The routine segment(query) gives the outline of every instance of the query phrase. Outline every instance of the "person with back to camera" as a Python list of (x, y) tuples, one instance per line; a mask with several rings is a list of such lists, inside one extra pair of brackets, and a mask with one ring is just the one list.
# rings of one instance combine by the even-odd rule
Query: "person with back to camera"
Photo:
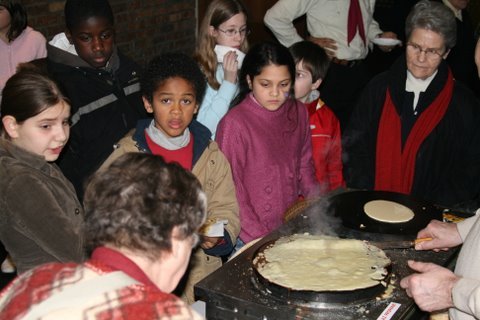
[(21, 275), (0, 293), (0, 319), (16, 320), (27, 319), (105, 319), (141, 320), (160, 319), (180, 320), (202, 319), (180, 299), (171, 293), (187, 268), (191, 251), (198, 241), (197, 230), (205, 220), (206, 210), (206, 198), (197, 179), (178, 165), (165, 163), (161, 157), (138, 153), (128, 153), (117, 159), (105, 170), (96, 172), (87, 184), (85, 194), (85, 237), (91, 256), (84, 264), (66, 263), (56, 263), (46, 264)]
[(95, 171), (113, 150), (113, 145), (133, 127), (138, 119), (145, 117), (140, 91), (139, 78), (141, 70), (137, 64), (119, 52), (115, 44), (114, 16), (107, 0), (67, 0), (65, 4), (65, 15), (66, 31), (55, 36), (48, 44), (48, 68), (51, 75), (60, 85), (72, 104), (72, 116), (71, 120), (72, 134), (69, 144), (59, 160), (59, 165), (66, 176), (75, 186), (78, 196), (82, 198), (82, 186), (86, 177)]
[(19, 63), (26, 62), (36, 59), (46, 57), (47, 53), (46, 48), (46, 39), (41, 33), (33, 29), (27, 25), (27, 13), (21, 2), (17, 0), (0, 0), (0, 41), (0, 73), (0, 102), (1, 100), (1, 93), (8, 78), (14, 74)]
[(445, 206), (467, 210), (478, 206), (480, 166), (480, 106), (473, 93), (460, 82), (455, 81), (445, 59), (455, 44), (456, 26), (453, 13), (441, 3), (420, 0), (413, 8), (406, 20), (406, 55), (401, 56), (388, 71), (375, 77), (366, 88), (357, 106), (349, 126), (344, 134), (344, 173), (348, 188), (391, 191), (407, 194)]
[(331, 110), (320, 98), (320, 93), (319, 88), (326, 75), (330, 64), (329, 59), (324, 49), (312, 42), (308, 41), (302, 41), (296, 43), (289, 48), (294, 60), (296, 66), (295, 91), (295, 97), (306, 105), (309, 114), (310, 126), (312, 141), (312, 153), (315, 169), (315, 173), (318, 181), (321, 187), (322, 193), (328, 192), (344, 186), (341, 144), (341, 133), (339, 121)]
[(207, 216), (207, 224), (219, 224), (220, 234), (212, 235), (202, 233), (200, 248), (193, 252), (191, 268), (186, 275), (184, 288), (178, 288), (177, 292), (191, 304), (194, 300), (193, 285), (222, 265), (221, 257), (229, 254), (232, 250), (240, 229), (236, 196), (229, 163), (214, 141), (210, 139), (210, 130), (192, 118), (198, 109), (205, 91), (206, 84), (202, 73), (197, 63), (189, 56), (177, 53), (170, 53), (155, 57), (148, 65), (141, 83), (144, 103), (148, 113), (153, 113), (153, 119), (139, 120), (136, 128), (119, 141), (114, 151), (100, 168), (106, 168), (114, 159), (127, 152), (144, 152), (162, 156), (168, 162), (177, 162), (196, 176), (204, 188), (208, 201)]
[(67, 99), (61, 93), (54, 82), (45, 76), (30, 70), (20, 70), (7, 81), (0, 108), (2, 124), (0, 142), (0, 238), (16, 265), (18, 272), (21, 273), (41, 264), (54, 261), (65, 262), (71, 261), (80, 262), (84, 257), (83, 234), (83, 210), (73, 187), (54, 162), (62, 151), (69, 137), (69, 126), (70, 106)]
[[(304, 40), (297, 32), (293, 23), (295, 19), (306, 14), (306, 24), (309, 35), (308, 39), (324, 48), (332, 60), (329, 73), (324, 81), (322, 89), (322, 98), (336, 115), (339, 120), (343, 131), (347, 124), (355, 103), (359, 95), (370, 79), (369, 70), (364, 60), (376, 41), (386, 41), (398, 38), (394, 32), (383, 32), (373, 17), (375, 6), (375, 0), (344, 0), (340, 1), (320, 0), (278, 0), (266, 13), (264, 19), (265, 24), (282, 44), (289, 47), (295, 43)], [(378, 45), (381, 50), (389, 52), (394, 48), (396, 44), (391, 45)]]
[(284, 211), (301, 196), (310, 197), (318, 195), (319, 187), (316, 181), (312, 158), (311, 141), (307, 109), (294, 98), (295, 64), (287, 48), (279, 44), (266, 42), (255, 45), (250, 49), (245, 58), (241, 69), (239, 81), (239, 93), (232, 103), (233, 107), (219, 123), (216, 139), (221, 149), (230, 162), (240, 209), (241, 232), (235, 250), (240, 249), (245, 243), (263, 236), (282, 225)]
[(215, 136), (218, 123), (227, 112), (228, 108), (236, 93), (238, 87), (237, 83), (238, 79), (237, 74), (241, 66), (241, 60), (248, 49), (248, 43), (247, 36), (249, 32), (247, 24), (247, 14), (245, 8), (239, 0), (213, 0), (208, 7), (199, 29), (198, 39), (194, 55), (206, 77), (208, 85), (206, 93), (198, 113), (197, 120), (208, 128), (212, 133), (212, 140)]

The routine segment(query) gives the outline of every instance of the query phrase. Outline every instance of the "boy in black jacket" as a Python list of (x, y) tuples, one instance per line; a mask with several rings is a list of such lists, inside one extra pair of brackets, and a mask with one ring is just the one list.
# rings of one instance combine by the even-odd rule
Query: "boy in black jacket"
[(66, 32), (55, 36), (48, 46), (48, 72), (58, 82), (65, 94), (70, 100), (72, 108), (70, 143), (59, 160), (60, 167), (67, 178), (74, 184), (79, 198), (83, 198), (83, 184), (86, 178), (98, 168), (113, 150), (113, 145), (131, 129), (135, 126), (137, 120), (146, 116), (141, 98), (139, 81), (140, 67), (118, 51), (115, 42), (114, 15), (107, 0), (67, 0), (65, 6)]

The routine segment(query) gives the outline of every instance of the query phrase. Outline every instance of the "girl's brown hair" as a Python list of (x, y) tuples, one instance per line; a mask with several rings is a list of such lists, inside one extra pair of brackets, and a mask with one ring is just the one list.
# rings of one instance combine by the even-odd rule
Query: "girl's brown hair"
[[(67, 98), (61, 93), (55, 82), (37, 70), (33, 67), (29, 68), (25, 66), (8, 80), (2, 92), (2, 99), (0, 107), (1, 119), (7, 116), (13, 116), (18, 123), (22, 123), (26, 120), (39, 114), (48, 108), (54, 106), (62, 101), (69, 102)], [(9, 138), (4, 128), (2, 120), (1, 136), (8, 139)]]

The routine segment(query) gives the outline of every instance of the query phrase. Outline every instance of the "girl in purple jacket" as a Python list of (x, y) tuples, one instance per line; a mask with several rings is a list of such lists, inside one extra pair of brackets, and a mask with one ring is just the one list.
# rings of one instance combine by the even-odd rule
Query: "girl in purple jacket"
[(297, 102), (293, 92), (295, 77), (295, 64), (288, 50), (280, 44), (265, 42), (252, 47), (246, 56), (240, 72), (239, 83), (239, 93), (232, 103), (233, 107), (221, 121), (218, 128), (216, 139), (222, 151), (230, 162), (240, 209), (241, 231), (237, 249), (245, 243), (265, 235), (282, 225), (284, 211), (301, 196), (310, 197), (318, 194), (319, 188), (315, 178), (312, 157), (310, 133), (307, 110), (302, 104)]

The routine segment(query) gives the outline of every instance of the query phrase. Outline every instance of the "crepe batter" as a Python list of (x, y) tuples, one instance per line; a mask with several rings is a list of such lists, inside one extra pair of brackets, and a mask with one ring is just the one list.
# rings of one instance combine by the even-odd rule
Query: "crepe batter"
[(342, 239), (324, 236), (316, 236), (305, 234), (298, 234), (279, 239), (272, 246), (267, 248), (254, 259), (254, 263), (262, 276), (272, 282), (281, 286), (295, 290), (322, 291), (345, 291), (371, 287), (379, 284), (385, 277), (387, 273), (385, 267), (391, 263), (383, 251), (360, 240), (348, 239)]

